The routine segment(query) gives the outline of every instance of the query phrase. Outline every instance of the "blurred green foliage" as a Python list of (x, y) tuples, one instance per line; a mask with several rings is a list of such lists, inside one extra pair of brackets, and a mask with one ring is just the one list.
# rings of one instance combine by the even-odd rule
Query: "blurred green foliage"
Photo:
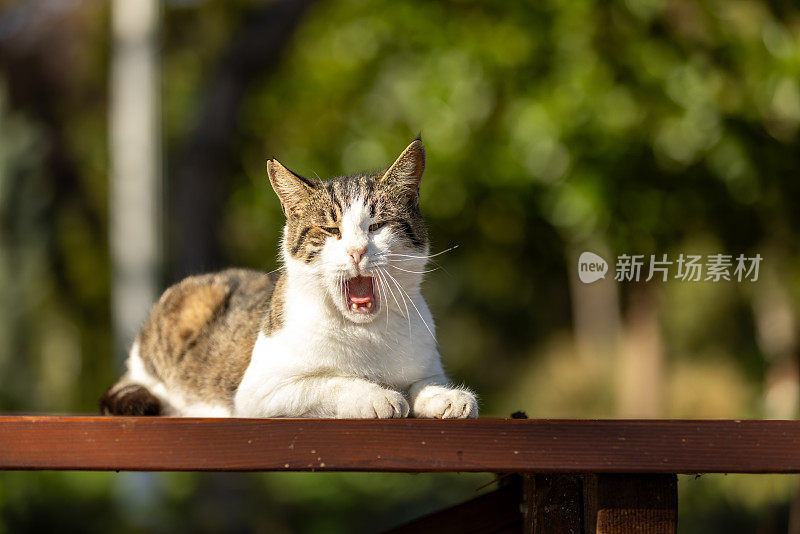
[[(273, 270), (283, 216), (265, 177), (264, 158), (274, 156), (301, 174), (323, 177), (385, 167), (419, 131), (429, 152), (421, 199), (435, 252), (459, 246), (438, 257), (424, 289), (437, 321), (439, 343), (451, 375), (480, 392), (484, 413), (501, 416), (521, 408), (534, 416), (615, 416), (618, 393), (607, 361), (580, 359), (572, 341), (576, 294), (571, 286), (576, 252), (599, 245), (610, 254), (761, 253), (766, 261), (758, 283), (653, 283), (664, 355), (662, 416), (763, 417), (767, 378), (776, 362), (759, 337), (759, 297), (774, 291), (789, 303), (790, 327), (796, 332), (800, 284), (800, 144), (800, 10), (793, 2), (661, 0), (524, 2), (341, 0), (314, 3), (276, 67), (248, 89), (239, 113), (232, 174), (218, 177), (230, 185), (219, 226), (225, 263)], [(83, 2), (72, 17), (74, 67), (60, 88), (56, 116), (69, 135), (59, 141), (76, 166), (84, 195), (64, 201), (41, 155), (54, 140), (45, 123), (9, 104), (6, 79), (0, 86), (0, 406), (5, 411), (92, 412), (97, 395), (114, 379), (108, 316), (109, 265), (105, 230), (90, 223), (107, 215), (105, 95), (108, 70), (108, 9), (100, 2)], [(0, 476), (0, 523), (9, 533), (51, 525), (46, 517), (69, 517), (63, 530), (102, 530), (114, 520), (121, 531), (258, 528), (265, 531), (366, 532), (470, 496), (482, 480), (471, 477), (328, 475), (151, 475), (5, 473)], [(162, 38), (163, 129), (168, 160), (178, 153), (195, 124), (209, 78), (257, 2), (167, 1)], [(688, 532), (727, 532), (732, 516), (740, 526), (785, 521), (793, 477), (681, 478), (681, 519)], [(619, 313), (625, 318), (636, 284), (619, 284)], [(23, 1), (0, 7), (1, 24)]]

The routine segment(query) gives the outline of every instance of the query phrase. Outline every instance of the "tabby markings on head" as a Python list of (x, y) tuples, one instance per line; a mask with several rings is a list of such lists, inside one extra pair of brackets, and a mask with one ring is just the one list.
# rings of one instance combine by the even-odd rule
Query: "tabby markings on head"
[(371, 175), (359, 175), (335, 178), (326, 181), (316, 180), (307, 182), (313, 185), (314, 191), (303, 204), (292, 211), (287, 218), (287, 249), (292, 258), (308, 263), (315, 261), (328, 239), (340, 237), (340, 228), (345, 212), (355, 207), (355, 203), (362, 203), (369, 211), (371, 217), (386, 222), (395, 234), (404, 238), (410, 247), (421, 250), (427, 243), (427, 235), (422, 215), (417, 202), (392, 185), (383, 181), (384, 173)]

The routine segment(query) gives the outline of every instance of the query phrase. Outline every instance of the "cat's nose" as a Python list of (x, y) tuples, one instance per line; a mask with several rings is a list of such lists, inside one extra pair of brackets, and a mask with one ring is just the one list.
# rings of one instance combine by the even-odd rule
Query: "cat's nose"
[(353, 260), (355, 265), (358, 266), (362, 258), (365, 254), (367, 250), (367, 246), (351, 246), (346, 248), (346, 251), (350, 256)]

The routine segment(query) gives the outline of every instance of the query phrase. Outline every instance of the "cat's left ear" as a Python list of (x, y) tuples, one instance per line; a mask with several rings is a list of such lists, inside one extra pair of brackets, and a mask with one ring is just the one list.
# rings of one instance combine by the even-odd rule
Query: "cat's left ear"
[(425, 150), (421, 140), (418, 136), (403, 152), (384, 174), (381, 180), (396, 186), (406, 189), (410, 195), (417, 199), (419, 194), (419, 186), (425, 167)]
[(299, 176), (288, 169), (275, 159), (271, 159), (267, 161), (267, 170), (270, 182), (274, 190), (279, 197), (284, 214), (288, 217), (297, 207), (311, 195), (316, 188), (315, 184), (309, 180)]

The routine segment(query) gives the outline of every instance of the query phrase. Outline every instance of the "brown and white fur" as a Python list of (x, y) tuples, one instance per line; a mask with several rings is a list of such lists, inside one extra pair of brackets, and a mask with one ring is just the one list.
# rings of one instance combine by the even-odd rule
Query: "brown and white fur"
[(410, 416), (430, 418), (472, 418), (478, 415), (477, 400), (469, 390), (452, 386), (443, 371), (434, 336), (434, 320), (419, 290), (429, 253), (428, 239), (419, 205), (419, 184), (426, 164), (423, 143), (416, 138), (386, 172), (335, 178), (326, 181), (301, 178), (274, 160), (267, 161), (268, 176), (286, 215), (281, 251), (285, 269), (278, 275), (238, 269), (191, 277), (169, 288), (158, 301), (131, 349), (126, 374), (100, 400), (102, 414), (264, 417), (396, 418)]

